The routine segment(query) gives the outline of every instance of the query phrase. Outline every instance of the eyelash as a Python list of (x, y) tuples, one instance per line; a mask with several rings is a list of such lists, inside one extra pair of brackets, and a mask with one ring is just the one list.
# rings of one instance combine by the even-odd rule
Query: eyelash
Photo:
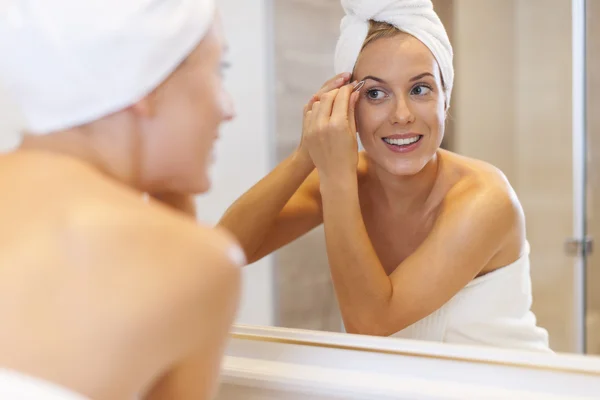
[(365, 92), (365, 96), (366, 96), (368, 100), (373, 101), (378, 101), (383, 99), (375, 99), (371, 97), (370, 98), (370, 94), (377, 92), (381, 92), (385, 94), (385, 92), (379, 89), (372, 88), (374, 89), (370, 89), (366, 91)]
[[(385, 94), (385, 91), (375, 88), (373, 88), (366, 91), (365, 90), (365, 95), (369, 101), (380, 101), (384, 99), (379, 99), (373, 98), (369, 95), (376, 92), (381, 92)], [(423, 87), (427, 89), (431, 92), (433, 91), (432, 87), (430, 85), (423, 83), (419, 83), (412, 87), (410, 93), (413, 94), (413, 93), (416, 88)], [(421, 95), (416, 95), (419, 96)]]
[(431, 92), (433, 91), (432, 87), (429, 85), (422, 83), (420, 83), (416, 85), (411, 89), (411, 93), (417, 88), (421, 87), (425, 87), (426, 88)]

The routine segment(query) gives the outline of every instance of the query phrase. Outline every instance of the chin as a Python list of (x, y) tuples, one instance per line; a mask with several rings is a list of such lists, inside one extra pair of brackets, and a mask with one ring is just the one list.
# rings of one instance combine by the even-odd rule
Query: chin
[(383, 167), (387, 170), (386, 171), (392, 175), (399, 177), (405, 177), (414, 176), (418, 174), (423, 170), (423, 166), (414, 164), (410, 165), (402, 164), (404, 165), (395, 165)]
[(400, 159), (391, 159), (388, 157), (379, 157), (374, 159), (375, 163), (382, 169), (385, 170), (388, 174), (399, 177), (405, 177), (417, 175), (423, 170), (427, 163), (419, 157)]
[(192, 188), (191, 193), (198, 195), (200, 195), (205, 194), (211, 190), (212, 186), (212, 182), (209, 176), (207, 175), (206, 175), (202, 177), (198, 178)]

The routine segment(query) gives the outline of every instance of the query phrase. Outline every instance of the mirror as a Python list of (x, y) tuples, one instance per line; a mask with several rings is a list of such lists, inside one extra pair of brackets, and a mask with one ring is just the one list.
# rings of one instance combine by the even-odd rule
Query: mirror
[[(574, 48), (584, 37), (574, 39), (572, 31), (572, 0), (520, 0), (509, 2), (498, 0), (434, 0), (435, 9), (445, 25), (455, 50), (456, 82), (443, 147), (453, 152), (486, 161), (500, 168), (509, 179), (523, 206), (527, 222), (527, 237), (532, 249), (530, 257), (533, 292), (533, 310), (540, 326), (548, 330), (551, 348), (558, 352), (600, 354), (600, 260), (595, 252), (582, 250), (584, 236), (597, 237), (600, 188), (595, 157), (599, 152), (600, 119), (593, 111), (587, 114), (588, 136), (574, 129), (574, 121), (584, 116), (582, 107), (586, 105), (591, 110), (600, 108), (600, 26), (600, 3), (587, 1), (588, 30), (587, 81), (587, 101), (574, 108), (573, 58)], [(269, 3), (273, 17), (272, 33), (274, 70), (271, 84), (275, 86), (274, 102), (276, 111), (271, 146), (276, 156), (269, 161), (271, 168), (292, 153), (299, 142), (303, 105), (332, 74), (332, 54), (339, 32), (339, 23), (343, 15), (339, 0), (319, 1), (277, 1)], [(266, 261), (272, 266), (272, 319), (266, 323), (281, 327), (340, 332), (343, 327), (328, 265), (323, 230), (322, 226), (280, 250), (257, 267), (267, 276)], [(249, 266), (248, 280), (257, 281), (251, 275), (255, 266)], [(249, 105), (247, 101), (238, 105), (239, 110)], [(246, 189), (258, 180), (246, 183)]]

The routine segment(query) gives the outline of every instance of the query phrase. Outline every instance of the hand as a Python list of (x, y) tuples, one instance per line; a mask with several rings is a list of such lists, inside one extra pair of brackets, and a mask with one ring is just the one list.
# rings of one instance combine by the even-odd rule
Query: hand
[(321, 96), (320, 100), (314, 103), (311, 110), (307, 112), (305, 119), (306, 128), (304, 138), (306, 148), (319, 173), (321, 180), (325, 178), (342, 179), (346, 176), (352, 176), (356, 177), (358, 160), (358, 144), (356, 135), (355, 106), (360, 92), (353, 92), (353, 85), (346, 85), (340, 89), (335, 89)]
[(347, 84), (351, 77), (351, 73), (343, 73), (335, 76), (326, 82), (312, 98), (304, 108), (303, 115), (304, 116), (303, 121), (302, 137), (296, 155), (303, 160), (313, 163), (311, 158), (305, 145), (305, 138), (308, 127), (307, 122), (307, 113), (311, 111), (315, 102), (319, 101), (323, 95), (333, 90), (341, 88), (343, 85)]
[(150, 194), (150, 197), (166, 206), (181, 212), (192, 218), (196, 219), (196, 209), (194, 196), (188, 194), (170, 193), (164, 193), (158, 194)]

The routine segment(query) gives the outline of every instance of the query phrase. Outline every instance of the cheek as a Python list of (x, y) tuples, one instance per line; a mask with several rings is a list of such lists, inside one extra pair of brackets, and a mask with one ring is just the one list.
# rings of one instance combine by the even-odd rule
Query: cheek
[(417, 120), (424, 122), (430, 130), (438, 131), (444, 126), (445, 122), (445, 109), (443, 103), (441, 103), (441, 107), (438, 102), (435, 102), (431, 102), (415, 103), (414, 112)]
[(389, 108), (386, 103), (376, 104), (370, 104), (366, 99), (360, 99), (356, 107), (356, 115), (357, 129), (361, 136), (361, 138), (371, 136), (387, 121), (389, 113)]

